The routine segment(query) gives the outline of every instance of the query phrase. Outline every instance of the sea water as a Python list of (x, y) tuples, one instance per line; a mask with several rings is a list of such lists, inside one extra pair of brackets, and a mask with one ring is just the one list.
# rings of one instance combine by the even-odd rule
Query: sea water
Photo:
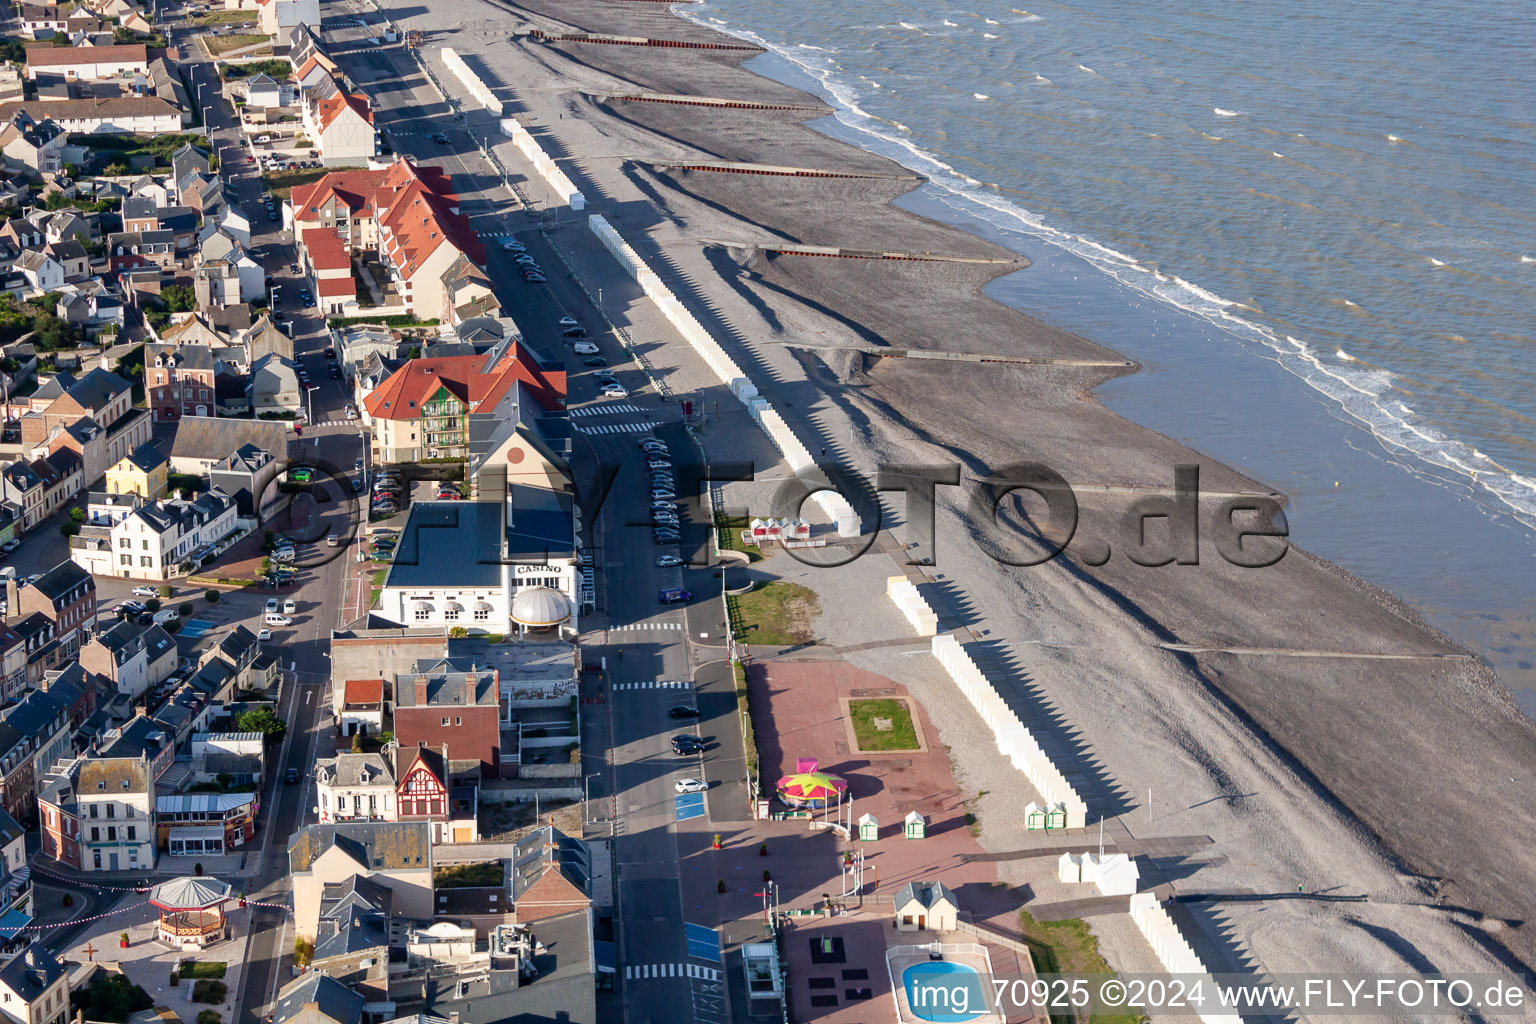
[[(1108, 406), (1288, 493), (1294, 540), (1413, 603), (1433, 623), (1489, 660), (1529, 713), (1536, 714), (1536, 180), (1536, 91), (1527, 74), (1536, 43), (1536, 7), (1485, 2), (1248, 5), (982, 2), (935, 5), (902, 0), (817, 4), (787, 0), (708, 0), (674, 10), (767, 47), (751, 68), (818, 93), (839, 111), (816, 127), (898, 160), (931, 179), (900, 204), (980, 233), (1029, 257), (1034, 265), (989, 287), (994, 297), (1136, 358), (1147, 371), (1099, 389)], [(857, 238), (806, 239), (857, 247)]]

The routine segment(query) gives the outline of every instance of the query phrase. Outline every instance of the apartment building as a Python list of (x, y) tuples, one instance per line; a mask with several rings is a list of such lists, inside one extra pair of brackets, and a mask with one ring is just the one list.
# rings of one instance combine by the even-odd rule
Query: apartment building
[(38, 798), (43, 854), (80, 871), (134, 871), (154, 868), (156, 857), (154, 782), (148, 759), (81, 757), (65, 763), (60, 770), (48, 777)]

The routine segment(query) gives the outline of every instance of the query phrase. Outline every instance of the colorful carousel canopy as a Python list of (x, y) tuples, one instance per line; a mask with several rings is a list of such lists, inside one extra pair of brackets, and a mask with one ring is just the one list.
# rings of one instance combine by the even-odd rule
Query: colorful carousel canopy
[(838, 800), (847, 789), (847, 782), (842, 778), (819, 771), (794, 773), (784, 776), (778, 781), (777, 790), (781, 796), (800, 800)]
[(149, 902), (160, 909), (167, 911), (188, 911), (208, 909), (228, 901), (231, 897), (231, 885), (215, 879), (202, 877), (183, 877), (160, 883), (152, 888), (149, 895)]

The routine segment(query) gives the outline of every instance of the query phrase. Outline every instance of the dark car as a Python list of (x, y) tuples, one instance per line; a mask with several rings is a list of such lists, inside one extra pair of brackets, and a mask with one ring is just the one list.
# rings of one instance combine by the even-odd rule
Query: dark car
[(437, 132), (431, 136), (432, 141), (439, 144), (449, 144), (449, 138), (445, 133)]
[(671, 744), (671, 748), (676, 755), (687, 755), (699, 753), (705, 749), (703, 743), (692, 736), (686, 738), (692, 742), (683, 742), (683, 737), (674, 737)]
[(289, 767), (286, 771), (285, 780), (287, 784), (295, 784), (299, 782), (300, 775), (298, 767)]
[(587, 336), (584, 328), (578, 326), (566, 328), (562, 332), (562, 336), (568, 338), (581, 338)]
[(583, 365), (589, 367), (606, 367), (608, 364), (606, 359), (597, 355), (584, 361)]
[(685, 603), (691, 599), (691, 592), (680, 588), (668, 588), (658, 591), (658, 599), (660, 603), (665, 604)]
[(669, 716), (673, 718), (694, 718), (699, 717), (699, 711), (697, 707), (687, 704), (677, 704), (669, 708)]

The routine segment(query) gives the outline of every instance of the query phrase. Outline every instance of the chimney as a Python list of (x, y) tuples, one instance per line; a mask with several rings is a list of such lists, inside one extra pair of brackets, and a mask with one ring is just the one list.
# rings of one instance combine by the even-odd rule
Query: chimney
[(423, 674), (418, 674), (415, 678), (414, 682), (415, 694), (415, 702), (416, 706), (426, 706), (428, 702), (428, 682), (427, 677)]

